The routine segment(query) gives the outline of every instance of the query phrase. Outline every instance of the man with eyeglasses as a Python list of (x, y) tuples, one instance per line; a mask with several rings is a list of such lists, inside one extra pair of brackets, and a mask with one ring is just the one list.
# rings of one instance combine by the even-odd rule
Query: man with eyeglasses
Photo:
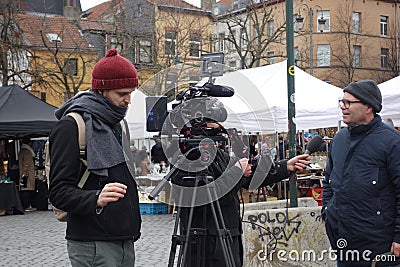
[[(326, 231), (333, 249), (337, 251), (337, 266), (370, 266), (373, 261), (379, 261), (377, 266), (397, 266), (400, 262), (399, 258), (400, 254), (400, 132), (382, 122), (381, 118), (378, 114), (382, 108), (382, 98), (380, 90), (373, 80), (363, 80), (351, 83), (344, 89), (344, 96), (339, 102), (343, 117), (343, 122), (347, 124), (347, 128), (340, 130), (332, 140), (325, 172), (322, 213), (325, 224)], [(384, 257), (380, 255), (387, 253)]]

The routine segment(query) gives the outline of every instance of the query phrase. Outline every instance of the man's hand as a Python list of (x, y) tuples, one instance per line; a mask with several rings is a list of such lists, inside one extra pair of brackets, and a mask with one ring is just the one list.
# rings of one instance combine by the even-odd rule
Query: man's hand
[(309, 155), (305, 154), (301, 155), (299, 155), (294, 157), (287, 161), (287, 170), (290, 172), (295, 170), (296, 169), (299, 171), (301, 171), (308, 165), (311, 158)]
[(121, 198), (123, 198), (126, 192), (127, 186), (123, 184), (119, 183), (107, 183), (101, 191), (97, 200), (97, 207), (102, 207), (106, 206), (109, 202), (113, 202), (117, 201)]
[(395, 242), (393, 242), (391, 248), (390, 252), (391, 251), (396, 257), (399, 257), (400, 255), (400, 244)]
[(239, 167), (242, 171), (244, 176), (249, 176), (251, 173), (251, 164), (248, 164), (248, 160), (247, 158), (244, 158), (240, 159), (240, 160), (236, 162), (235, 166)]

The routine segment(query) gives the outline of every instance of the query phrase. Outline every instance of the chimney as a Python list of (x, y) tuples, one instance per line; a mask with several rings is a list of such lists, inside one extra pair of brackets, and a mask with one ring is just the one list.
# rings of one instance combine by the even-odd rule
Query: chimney
[(81, 9), (80, 0), (65, 0), (63, 10), (63, 15), (67, 18), (73, 20), (79, 20), (82, 12)]
[(212, 11), (213, 9), (213, 5), (216, 4), (216, 0), (201, 0), (201, 9), (205, 11)]

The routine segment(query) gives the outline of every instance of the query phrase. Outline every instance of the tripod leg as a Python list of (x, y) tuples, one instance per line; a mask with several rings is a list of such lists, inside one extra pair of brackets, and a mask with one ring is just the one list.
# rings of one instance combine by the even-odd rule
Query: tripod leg
[[(179, 223), (181, 211), (181, 206), (183, 194), (182, 191), (179, 196), (178, 206), (177, 210), (176, 219), (174, 224), (174, 228), (172, 236), (170, 253), (168, 267), (173, 267), (175, 259), (177, 246), (182, 244), (181, 243), (180, 236), (178, 235), (177, 234)], [(181, 253), (179, 253), (178, 262), (178, 266), (180, 266)]]
[(183, 255), (183, 259), (182, 261), (185, 267), (186, 267), (187, 258), (188, 248), (190, 245), (190, 236), (191, 228), (193, 217), (195, 204), (197, 192), (198, 182), (199, 182), (198, 179), (196, 179), (195, 184), (193, 191), (191, 204), (189, 214), (188, 222), (186, 232), (187, 230), (184, 243)]
[[(222, 229), (226, 229), (225, 223), (223, 219), (221, 207), (220, 208), (219, 202), (216, 203), (219, 205), (216, 205), (218, 214), (220, 214), (221, 222)], [(233, 242), (232, 235), (231, 237), (230, 233), (228, 233), (224, 236), (226, 241), (227, 242), (229, 242), (226, 244), (232, 244)], [(233, 261), (234, 264), (234, 258), (231, 246), (228, 246), (228, 252), (230, 255), (230, 257)], [(213, 187), (214, 198), (215, 197), (217, 197), (215, 187)]]
[[(230, 234), (228, 230), (226, 229), (220, 206), (218, 200), (216, 200), (210, 204), (211, 209), (214, 220), (216, 225), (216, 229), (218, 229), (218, 239), (220, 243), (221, 247), (223, 251), (223, 255), (226, 263), (228, 267), (233, 267), (235, 266), (234, 261), (235, 263), (234, 258), (231, 246), (232, 242), (232, 239)], [(213, 188), (214, 197), (216, 197), (215, 187), (212, 184), (208, 189), (208, 195), (210, 200), (212, 200), (211, 191)], [(217, 207), (217, 211), (216, 212), (215, 206)], [(213, 199), (217, 199), (219, 198), (215, 198)], [(217, 217), (217, 213), (218, 211), (218, 215)]]

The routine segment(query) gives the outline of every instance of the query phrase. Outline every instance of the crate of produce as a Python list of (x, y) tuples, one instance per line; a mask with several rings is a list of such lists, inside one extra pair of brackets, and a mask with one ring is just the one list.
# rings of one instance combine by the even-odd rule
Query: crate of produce
[(140, 207), (140, 213), (149, 215), (152, 214), (167, 214), (168, 208), (167, 204), (163, 203), (139, 203)]

